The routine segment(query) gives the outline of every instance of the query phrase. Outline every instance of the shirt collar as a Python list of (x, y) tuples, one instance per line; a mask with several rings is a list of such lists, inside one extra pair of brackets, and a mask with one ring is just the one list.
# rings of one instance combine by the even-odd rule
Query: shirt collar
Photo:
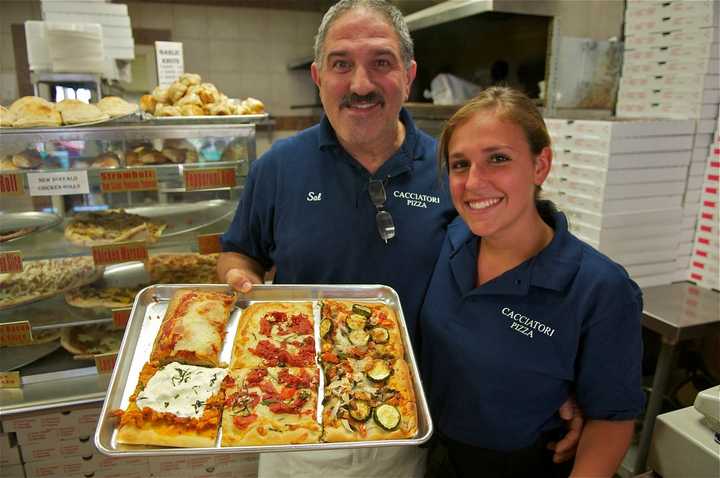
[[(409, 156), (416, 160), (423, 159), (424, 155), (419, 137), (418, 131), (410, 114), (405, 108), (401, 108), (399, 117), (405, 127), (405, 138), (401, 146), (400, 150)], [(320, 123), (319, 134), (319, 146), (321, 150), (329, 147), (342, 148), (338, 140), (335, 132), (327, 116), (323, 113)]]
[(475, 236), (459, 216), (448, 228), (448, 239), (450, 243), (450, 268), (457, 285), (463, 294), (471, 293), (480, 294), (526, 295), (531, 286), (560, 291), (564, 290), (574, 277), (579, 267), (582, 254), (582, 243), (573, 237), (568, 230), (565, 214), (557, 213), (553, 216), (554, 222), (554, 236), (549, 245), (538, 254), (479, 288), (475, 288), (477, 265), (478, 236)]

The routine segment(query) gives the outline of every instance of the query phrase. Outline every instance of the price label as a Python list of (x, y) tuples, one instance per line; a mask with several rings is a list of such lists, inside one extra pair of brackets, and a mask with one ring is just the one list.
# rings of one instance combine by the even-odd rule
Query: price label
[(98, 374), (107, 374), (112, 373), (114, 368), (117, 357), (117, 353), (109, 353), (105, 354), (99, 354), (94, 356), (94, 360)]
[(217, 253), (222, 252), (222, 248), (220, 239), (221, 237), (221, 233), (216, 233), (212, 234), (197, 235), (198, 249), (200, 254), (206, 254)]
[(130, 307), (126, 308), (120, 308), (112, 310), (112, 317), (113, 323), (116, 328), (121, 329), (125, 328), (129, 320), (131, 309)]
[(0, 195), (24, 195), (25, 193), (22, 178), (20, 175), (11, 173), (0, 174)]
[(0, 273), (18, 273), (23, 271), (23, 268), (21, 251), (17, 250), (16, 251), (0, 252)]
[(109, 245), (96, 246), (92, 247), (92, 254), (95, 266), (135, 261), (146, 261), (148, 258), (148, 251), (145, 241), (132, 241), (128, 242)]
[(189, 190), (210, 189), (232, 187), (236, 186), (236, 172), (234, 168), (215, 168), (211, 169), (204, 169), (200, 170), (196, 169), (184, 169), (185, 189)]
[(0, 372), (0, 389), (22, 388), (22, 383), (20, 375), (20, 372), (16, 371), (10, 372)]
[(115, 192), (138, 191), (158, 190), (158, 185), (157, 174), (155, 168), (140, 168), (118, 171), (102, 171), (99, 173), (100, 181), (100, 188), (102, 193)]
[(17, 321), (3, 324), (0, 324), (0, 346), (16, 346), (29, 345), (33, 343), (33, 340), (30, 325), (28, 321)]
[(63, 171), (65, 172), (31, 173), (27, 174), (29, 190), (31, 196), (45, 196), (62, 195), (89, 194), (89, 188), (87, 171)]

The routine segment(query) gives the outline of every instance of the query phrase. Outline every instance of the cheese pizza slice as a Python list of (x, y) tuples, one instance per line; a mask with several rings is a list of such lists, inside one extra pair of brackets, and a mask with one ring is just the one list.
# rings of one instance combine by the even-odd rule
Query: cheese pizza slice
[(245, 369), (232, 371), (224, 380), (225, 394), (226, 398), (222, 421), (221, 446), (292, 444), (320, 442), (321, 428), (316, 420), (319, 377), (319, 368), (272, 367), (272, 368)]
[(116, 413), (120, 418), (117, 439), (118, 443), (198, 448), (213, 447), (216, 441), (224, 400), (224, 391), (221, 386), (227, 373), (227, 369), (199, 367), (174, 362), (159, 368), (156, 363), (148, 362), (143, 368), (134, 394), (130, 398), (130, 403), (127, 409)]
[(280, 303), (264, 302), (252, 304), (244, 310), (238, 328), (233, 348), (232, 369), (267, 367), (315, 367), (315, 346), (312, 304), (308, 302), (294, 302)]
[(324, 362), (337, 363), (347, 358), (361, 359), (367, 356), (377, 358), (398, 359), (404, 357), (404, 349), (396, 316), (393, 310), (385, 304), (378, 302), (357, 302), (330, 300), (326, 300), (322, 302), (320, 330), (321, 342), (321, 358)]
[(349, 359), (336, 364), (325, 363), (325, 387), (323, 405), (323, 441), (330, 442), (400, 439), (413, 437), (417, 432), (417, 412), (414, 392), (408, 366), (404, 359), (390, 360), (367, 357), (360, 360)]
[(175, 361), (186, 364), (215, 367), (220, 365), (220, 354), (228, 320), (235, 302), (235, 296), (221, 293), (197, 290), (180, 289), (173, 295), (156, 338), (150, 360), (165, 364)]

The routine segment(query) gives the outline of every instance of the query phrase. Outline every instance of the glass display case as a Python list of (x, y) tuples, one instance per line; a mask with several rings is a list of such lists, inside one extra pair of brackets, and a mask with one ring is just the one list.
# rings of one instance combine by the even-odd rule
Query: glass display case
[(19, 371), (22, 387), (0, 390), (0, 411), (3, 415), (103, 400), (106, 385), (99, 365), (116, 351), (123, 334), (123, 317), (127, 317), (134, 296), (141, 288), (154, 283), (205, 283), (218, 281), (214, 274), (220, 235), (230, 224), (251, 162), (256, 158), (254, 124), (133, 124), (95, 127), (20, 130), (0, 129), (0, 372)]

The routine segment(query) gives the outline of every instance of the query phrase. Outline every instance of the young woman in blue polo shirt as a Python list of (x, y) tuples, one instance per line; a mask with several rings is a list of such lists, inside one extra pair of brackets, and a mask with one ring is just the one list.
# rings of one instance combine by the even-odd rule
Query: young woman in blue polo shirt
[[(630, 444), (634, 420), (644, 404), (641, 388), (641, 292), (623, 268), (568, 232), (567, 219), (548, 202), (538, 199), (540, 187), (550, 171), (552, 156), (549, 136), (539, 111), (525, 95), (509, 88), (491, 87), (464, 106), (448, 121), (437, 150), (442, 167), (448, 172), (451, 198), (460, 215), (449, 227), (420, 317), (423, 378), (443, 452), (441, 475), (470, 476), (612, 476)], [(560, 405), (573, 393), (587, 421), (582, 433), (574, 465), (554, 465), (547, 444), (566, 433), (557, 412)]]

